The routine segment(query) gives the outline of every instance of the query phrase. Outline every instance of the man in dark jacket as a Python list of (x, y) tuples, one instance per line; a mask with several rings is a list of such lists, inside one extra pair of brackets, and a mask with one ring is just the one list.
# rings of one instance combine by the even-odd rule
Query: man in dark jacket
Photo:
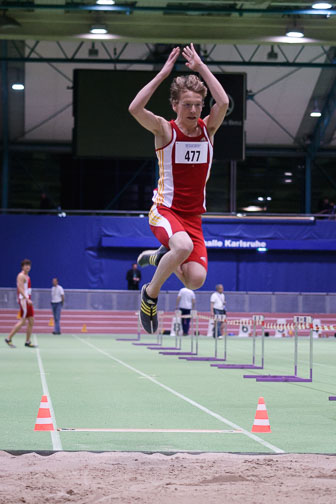
[(136, 263), (132, 264), (132, 269), (128, 270), (127, 272), (126, 279), (128, 283), (128, 290), (139, 290), (139, 286), (141, 279), (141, 273), (138, 268)]

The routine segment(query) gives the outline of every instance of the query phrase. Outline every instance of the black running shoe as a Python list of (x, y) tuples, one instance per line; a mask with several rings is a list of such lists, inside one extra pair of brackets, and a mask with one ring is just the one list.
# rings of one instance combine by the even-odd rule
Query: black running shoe
[(146, 292), (146, 287), (149, 285), (147, 284), (142, 287), (141, 294), (140, 320), (143, 328), (147, 332), (151, 334), (155, 333), (158, 327), (157, 306), (157, 299), (153, 299), (148, 296)]
[(169, 249), (162, 245), (156, 250), (146, 250), (144, 251), (138, 256), (137, 261), (138, 265), (143, 268), (149, 265), (155, 266), (157, 267), (161, 259), (169, 250)]
[(10, 348), (16, 348), (16, 347), (12, 342), (10, 339), (5, 338), (5, 340), (4, 340)]
[(25, 342), (25, 347), (34, 348), (36, 348), (36, 345), (34, 345), (30, 342), (32, 341), (27, 341), (29, 342)]

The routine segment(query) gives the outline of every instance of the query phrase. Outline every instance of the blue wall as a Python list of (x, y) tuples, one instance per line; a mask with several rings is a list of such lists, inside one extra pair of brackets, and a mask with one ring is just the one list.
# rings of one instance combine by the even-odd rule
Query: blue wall
[[(22, 258), (29, 257), (33, 262), (31, 274), (33, 286), (43, 288), (50, 287), (52, 277), (57, 276), (64, 288), (93, 289), (125, 289), (127, 271), (143, 248), (159, 246), (149, 229), (147, 218), (129, 217), (69, 216), (63, 218), (52, 215), (0, 215), (0, 287), (14, 287)], [(209, 272), (203, 290), (212, 290), (215, 284), (221, 282), (227, 291), (335, 292), (336, 280), (336, 221), (319, 221), (308, 223), (284, 223), (223, 221), (206, 219), (203, 226), (206, 240), (222, 240), (223, 245), (226, 238), (250, 240), (267, 240), (268, 252), (262, 253), (255, 249), (215, 247), (209, 249)], [(166, 290), (180, 289), (181, 283), (173, 276), (163, 285)], [(151, 266), (142, 270), (144, 282), (149, 281), (154, 271)]]

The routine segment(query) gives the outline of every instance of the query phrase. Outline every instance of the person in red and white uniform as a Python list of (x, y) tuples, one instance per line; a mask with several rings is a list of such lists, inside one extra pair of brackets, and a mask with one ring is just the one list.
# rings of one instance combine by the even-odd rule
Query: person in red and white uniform
[(34, 323), (34, 310), (31, 298), (31, 280), (29, 276), (29, 273), (31, 269), (31, 261), (28, 259), (24, 259), (21, 263), (22, 270), (17, 276), (17, 298), (20, 309), (20, 320), (15, 324), (8, 337), (4, 340), (11, 348), (15, 348), (15, 345), (11, 342), (13, 337), (20, 329), (27, 321), (25, 347), (36, 348), (31, 342), (31, 335)]
[[(149, 216), (149, 221), (152, 231), (162, 245), (158, 250), (144, 251), (138, 258), (138, 264), (142, 267), (150, 265), (158, 266), (151, 282), (142, 288), (140, 316), (143, 327), (149, 333), (155, 332), (158, 326), (157, 315), (157, 299), (163, 283), (174, 272), (187, 288), (194, 290), (202, 286), (207, 275), (207, 254), (202, 231), (201, 216), (206, 210), (205, 202), (206, 184), (210, 174), (213, 152), (214, 135), (222, 123), (228, 107), (229, 99), (222, 86), (206, 65), (202, 61), (192, 43), (183, 49), (182, 54), (189, 69), (199, 74), (205, 83), (195, 73), (176, 77), (171, 84), (170, 102), (177, 118), (170, 122), (146, 109), (146, 105), (158, 87), (170, 74), (180, 53), (179, 47), (173, 49), (161, 71), (146, 85), (139, 92), (129, 106), (129, 112), (142, 126), (154, 134), (156, 152), (159, 163), (159, 175), (158, 188), (154, 191), (153, 204)], [(201, 120), (201, 114), (204, 101), (208, 88), (214, 101), (209, 114)]]

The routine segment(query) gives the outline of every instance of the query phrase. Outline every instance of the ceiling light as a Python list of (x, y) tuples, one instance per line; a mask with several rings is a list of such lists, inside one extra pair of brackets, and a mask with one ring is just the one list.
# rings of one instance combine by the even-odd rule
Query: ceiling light
[(92, 25), (90, 29), (90, 33), (93, 34), (107, 34), (108, 32), (106, 25), (100, 24), (95, 24), (97, 25)]
[(292, 183), (292, 179), (286, 179), (285, 178), (284, 183)]
[(321, 115), (322, 115), (320, 110), (318, 106), (315, 104), (314, 108), (310, 114), (310, 117), (317, 118), (321, 117)]
[(322, 10), (330, 9), (332, 8), (332, 4), (325, 2), (316, 2), (318, 3), (314, 3), (312, 6), (313, 9)]
[(115, 4), (115, 0), (97, 0), (96, 3), (96, 4), (101, 5), (113, 5)]
[(302, 28), (300, 28), (297, 26), (293, 27), (288, 27), (288, 28), (286, 32), (286, 36), (290, 38), (300, 38), (304, 37), (304, 33)]
[(318, 101), (316, 100), (314, 100), (314, 108), (310, 114), (310, 117), (317, 118), (321, 117), (321, 111), (318, 105)]
[(284, 172), (284, 175), (288, 177), (292, 176), (292, 172)]
[(24, 90), (24, 84), (20, 83), (13, 83), (11, 87), (14, 91), (20, 91)]
[(286, 36), (290, 38), (300, 38), (304, 37), (304, 31), (302, 26), (298, 24), (297, 23), (295, 15), (292, 19), (292, 21), (287, 27), (286, 32)]
[(264, 201), (264, 197), (260, 196), (256, 199), (258, 199), (258, 201)]
[(4, 11), (2, 16), (0, 16), (0, 29), (9, 29), (14, 28), (21, 27), (21, 24), (13, 18), (9, 16), (6, 15)]
[(246, 211), (256, 212), (259, 211), (263, 211), (263, 208), (259, 206), (251, 205), (250, 205), (246, 207), (241, 208)]

